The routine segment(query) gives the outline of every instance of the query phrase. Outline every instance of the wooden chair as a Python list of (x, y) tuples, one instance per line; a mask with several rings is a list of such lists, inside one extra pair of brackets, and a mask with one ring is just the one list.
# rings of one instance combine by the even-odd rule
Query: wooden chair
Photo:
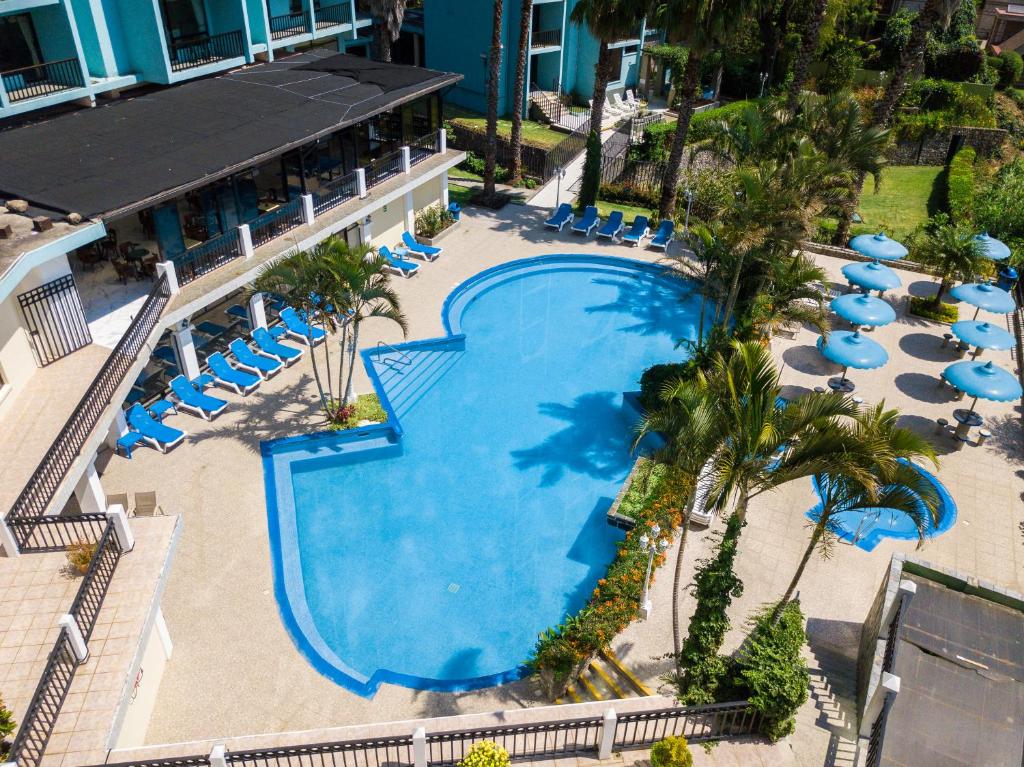
[(135, 267), (130, 262), (118, 258), (111, 260), (114, 267), (119, 281), (123, 284), (127, 284), (129, 279), (135, 278), (137, 274)]
[(135, 492), (135, 505), (134, 516), (148, 516), (165, 515), (165, 513), (157, 503), (155, 491)]

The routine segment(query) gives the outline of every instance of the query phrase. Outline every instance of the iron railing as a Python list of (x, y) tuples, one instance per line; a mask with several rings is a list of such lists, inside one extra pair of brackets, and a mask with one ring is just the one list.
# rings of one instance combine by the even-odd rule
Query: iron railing
[(320, 189), (313, 193), (313, 199), (314, 215), (318, 216), (350, 199), (358, 197), (358, 182), (356, 173), (352, 172), (331, 180), (321, 185)]
[(348, 3), (339, 3), (323, 6), (318, 6), (314, 7), (314, 16), (317, 30), (337, 25), (352, 23), (351, 8)]
[(295, 228), (303, 223), (301, 206), (302, 202), (300, 197), (271, 212), (263, 214), (249, 224), (252, 243), (254, 247), (259, 247)]
[(433, 131), (409, 142), (410, 156), (411, 165), (414, 165), (440, 152), (440, 138), (439, 131)]
[(94, 530), (95, 521), (91, 515), (43, 518), (57, 491), (110, 402), (113, 395), (134, 363), (169, 299), (166, 277), (160, 276), (140, 310), (93, 380), (16, 500), (6, 518), (20, 548), (24, 550), (59, 550), (80, 539), (87, 528)]
[(0, 73), (0, 79), (8, 97), (9, 102), (13, 103), (27, 99), (48, 95), (53, 93), (85, 86), (83, 75), (77, 58), (69, 58), (61, 60), (37, 64)]
[(887, 720), (891, 706), (895, 698), (895, 694), (891, 692), (886, 692), (882, 707), (877, 718), (871, 727), (865, 763), (865, 767), (880, 767), (882, 751)]
[(61, 551), (73, 544), (81, 542), (93, 543), (99, 541), (107, 522), (106, 515), (99, 513), (66, 516), (48, 515), (25, 520), (17, 519), (9, 519), (8, 524), (15, 532), (16, 539), (22, 551)]
[(200, 40), (168, 42), (168, 51), (171, 70), (176, 72), (231, 58), (243, 57), (243, 36), (241, 30), (235, 30), (229, 32), (213, 35)]
[(368, 187), (381, 183), (402, 173), (403, 169), (402, 151), (398, 149), (371, 161), (365, 168), (366, 182)]
[(58, 717), (71, 685), (78, 663), (73, 651), (66, 629), (61, 628), (59, 636), (48, 657), (46, 665), (14, 740), (7, 759), (21, 767), (38, 767), (41, 763)]
[(901, 617), (904, 605), (902, 595), (901, 598), (889, 627), (888, 634), (884, 651), (882, 667), (882, 672), (891, 672), (895, 663), (895, 659), (901, 625)]
[(548, 152), (545, 162), (543, 181), (553, 178), (558, 167), (565, 167), (585, 150), (591, 123), (588, 119), (580, 125), (578, 130), (565, 137)]
[(554, 29), (534, 31), (531, 36), (531, 47), (535, 48), (548, 47), (553, 47), (561, 45), (562, 35), (562, 30), (558, 28)]
[(601, 717), (584, 718), (517, 725), (498, 726), (461, 731), (453, 731), (427, 735), (427, 763), (433, 767), (452, 767), (462, 760), (474, 744), (484, 740), (493, 741), (507, 750), (513, 762), (575, 755), (598, 750), (602, 721)]
[(309, 31), (309, 18), (307, 14), (301, 11), (299, 12), (270, 17), (270, 21), (269, 19), (272, 40), (277, 40), (299, 34), (305, 33)]
[(615, 43), (632, 40), (636, 40), (640, 39), (641, 31), (641, 25), (637, 25), (631, 29), (621, 34), (612, 41)]
[(86, 642), (90, 639), (100, 610), (122, 553), (122, 549), (113, 524), (108, 523), (98, 542), (91, 561), (69, 610)]
[(237, 228), (225, 233), (200, 244), (173, 258), (176, 273), (179, 286), (185, 285), (241, 256), (241, 252)]
[(762, 717), (745, 701), (740, 701), (624, 714), (618, 715), (613, 748), (619, 750), (645, 748), (669, 736), (682, 736), (691, 742), (709, 741), (757, 733)]

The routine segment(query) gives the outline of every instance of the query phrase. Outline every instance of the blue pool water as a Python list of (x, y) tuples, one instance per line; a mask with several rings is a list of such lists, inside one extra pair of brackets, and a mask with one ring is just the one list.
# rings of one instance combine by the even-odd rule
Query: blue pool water
[[(910, 516), (900, 510), (890, 509), (878, 509), (866, 513), (855, 510), (846, 511), (833, 515), (832, 519), (836, 526), (835, 532), (840, 538), (857, 546), (868, 552), (873, 551), (885, 537), (900, 540), (917, 540), (919, 536), (917, 529)], [(950, 530), (956, 519), (957, 505), (945, 487), (935, 476), (915, 464), (914, 469), (931, 483), (937, 494), (939, 502), (934, 520), (926, 511), (923, 503), (918, 504), (927, 521), (925, 529), (925, 537), (933, 537)], [(821, 505), (807, 512), (807, 517), (816, 522), (820, 519)], [(816, 481), (811, 480), (816, 493), (818, 489)]]
[(315, 435), (263, 444), (271, 535), (281, 613), (299, 648), (322, 673), (359, 694), (372, 695), (383, 680), (422, 689), (469, 689), (518, 678), (539, 632), (581, 607), (604, 572), (622, 535), (606, 523), (605, 514), (633, 462), (631, 447), (637, 415), (622, 393), (637, 390), (639, 374), (646, 366), (682, 356), (677, 341), (696, 338), (699, 299), (685, 282), (667, 279), (658, 268), (623, 259), (567, 256), (526, 260), (478, 275), (452, 292), (443, 312), (448, 338), (402, 345), (402, 352), (363, 353), (392, 414), (390, 424), (339, 435)]

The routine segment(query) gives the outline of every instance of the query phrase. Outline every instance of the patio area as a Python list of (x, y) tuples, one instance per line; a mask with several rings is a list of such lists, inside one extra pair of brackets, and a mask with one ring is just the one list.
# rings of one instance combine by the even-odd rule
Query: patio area
[[(309, 362), (304, 361), (266, 382), (245, 400), (221, 390), (230, 407), (211, 424), (187, 415), (170, 416), (167, 423), (188, 433), (185, 443), (166, 455), (140, 448), (131, 461), (112, 457), (101, 477), (107, 494), (155, 488), (166, 512), (184, 516), (183, 535), (162, 605), (176, 652), (165, 673), (145, 741), (152, 744), (544, 705), (530, 680), (470, 693), (432, 693), (385, 685), (371, 701), (351, 694), (322, 677), (299, 655), (281, 622), (274, 597), (259, 442), (322, 428)], [(1024, 442), (1016, 403), (978, 403), (992, 436), (986, 444), (956, 451), (952, 439), (935, 433), (936, 418), (952, 419), (952, 389), (937, 387), (939, 373), (957, 358), (951, 347), (942, 348), (943, 326), (906, 315), (906, 295), (928, 294), (936, 286), (925, 276), (900, 271), (906, 287), (886, 295), (897, 311), (896, 321), (869, 334), (889, 351), (890, 361), (883, 369), (851, 372), (861, 398), (901, 409), (905, 424), (936, 440), (942, 463), (937, 473), (959, 506), (955, 527), (925, 545), (921, 557), (1019, 591), (1024, 583), (1020, 498), (1024, 487)], [(914, 550), (914, 543), (885, 539), (873, 552), (838, 544), (830, 561), (811, 560), (799, 593), (808, 621), (812, 695), (800, 715), (796, 734), (782, 745), (730, 744), (694, 753), (698, 764), (853, 764), (855, 657), (860, 628), (892, 552)], [(441, 302), (458, 283), (481, 270), (516, 258), (551, 253), (597, 253), (654, 260), (661, 254), (542, 229), (543, 210), (512, 205), (499, 213), (472, 211), (443, 243), (446, 252), (411, 280), (395, 279), (414, 340), (441, 335)], [(747, 615), (783, 593), (809, 536), (805, 514), (817, 502), (807, 479), (755, 500), (741, 539), (737, 568), (747, 588), (733, 606), (726, 650), (738, 647)], [(614, 643), (626, 665), (652, 687), (658, 687), (671, 649), (671, 577), (662, 573), (653, 586), (654, 614), (648, 622), (632, 624)], [(801, 328), (792, 339), (776, 339), (773, 344), (788, 396), (814, 389), (839, 371), (815, 349), (816, 334)], [(363, 348), (403, 340), (395, 326), (368, 320), (360, 339)], [(694, 562), (710, 550), (707, 530), (691, 535), (686, 558), (689, 579)], [(821, 256), (816, 258), (838, 283), (844, 261)], [(1011, 371), (1017, 366), (1009, 352), (985, 352), (985, 356)], [(371, 391), (362, 368), (357, 370), (356, 391)]]

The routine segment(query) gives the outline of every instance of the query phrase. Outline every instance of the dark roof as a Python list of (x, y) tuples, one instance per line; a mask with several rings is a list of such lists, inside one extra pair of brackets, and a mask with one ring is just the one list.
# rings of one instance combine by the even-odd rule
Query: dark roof
[(246, 167), (415, 98), (457, 82), (462, 75), (400, 65), (378, 63), (357, 56), (310, 51), (274, 62), (250, 67), (99, 107), (65, 114), (48, 121), (0, 132), (0, 196), (22, 198), (51, 209), (94, 217), (135, 210)]
[(887, 720), (881, 764), (890, 766), (967, 767), (975, 765), (1020, 767), (1024, 753), (1024, 615), (1019, 611), (904, 573), (918, 585), (905, 618), (893, 672), (902, 680)]

